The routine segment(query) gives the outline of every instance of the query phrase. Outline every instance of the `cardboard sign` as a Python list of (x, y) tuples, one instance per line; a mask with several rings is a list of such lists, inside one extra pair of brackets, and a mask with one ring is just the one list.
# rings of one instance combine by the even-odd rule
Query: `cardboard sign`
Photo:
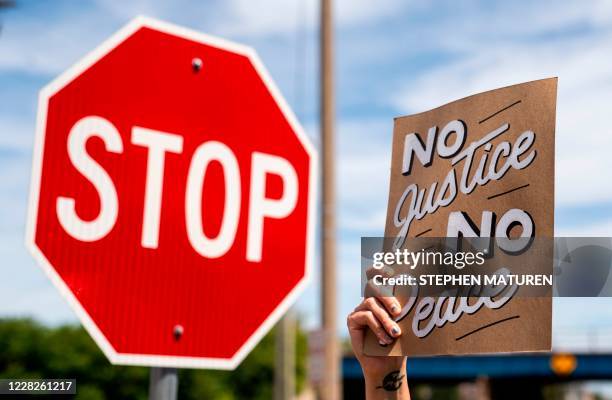
[[(554, 237), (554, 139), (557, 78), (550, 78), (507, 87), (474, 95), (426, 112), (395, 119), (388, 210), (384, 237), (393, 238), (394, 248), (406, 248), (409, 238), (422, 237), (485, 236), (497, 237), (508, 236), (515, 225), (520, 225), (518, 236)], [(404, 334), (393, 344), (383, 348), (371, 332), (367, 335), (364, 352), (371, 355), (434, 355), (551, 350), (551, 332), (552, 300), (550, 296), (512, 298), (500, 308), (489, 308), (486, 302), (475, 311), (462, 306), (459, 298), (413, 298), (398, 293), (398, 298), (405, 309), (408, 302), (411, 310), (398, 321)], [(443, 312), (454, 303), (454, 308), (460, 315), (455, 321), (443, 320), (449, 316)], [(426, 335), (416, 334), (420, 327), (432, 321), (436, 322)], [(432, 307), (423, 307), (420, 302), (430, 302)], [(421, 315), (415, 316), (420, 307)]]

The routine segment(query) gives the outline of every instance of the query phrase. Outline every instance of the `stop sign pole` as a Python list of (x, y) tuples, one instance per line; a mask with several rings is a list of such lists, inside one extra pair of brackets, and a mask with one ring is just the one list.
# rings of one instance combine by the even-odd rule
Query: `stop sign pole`
[(138, 17), (47, 86), (40, 92), (25, 245), (74, 311), (87, 331), (112, 364), (156, 367), (151, 378), (152, 392), (176, 393), (176, 368), (234, 369), (293, 304), (309, 280), (313, 260), (318, 154), (253, 49), (159, 21)]
[(177, 369), (173, 368), (157, 368), (153, 367), (150, 372), (149, 395), (149, 400), (176, 400), (178, 392), (178, 378)]

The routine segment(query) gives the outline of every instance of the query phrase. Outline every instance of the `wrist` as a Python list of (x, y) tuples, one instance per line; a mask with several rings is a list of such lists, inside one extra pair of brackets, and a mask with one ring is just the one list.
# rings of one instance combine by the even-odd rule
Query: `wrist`
[(371, 386), (374, 388), (383, 386), (385, 382), (390, 382), (397, 379), (398, 377), (402, 377), (405, 381), (406, 373), (406, 357), (389, 357), (389, 362), (382, 366), (377, 366), (374, 368), (364, 368), (364, 377), (366, 386)]
[(406, 368), (406, 356), (388, 356), (383, 364), (378, 362), (373, 365), (369, 365), (369, 363), (361, 363), (362, 368), (365, 380), (379, 380), (392, 371), (400, 370), (405, 372)]
[(396, 362), (387, 364), (385, 368), (378, 368), (374, 370), (364, 371), (366, 398), (370, 400), (381, 399), (410, 399), (406, 371), (405, 357), (397, 357)]

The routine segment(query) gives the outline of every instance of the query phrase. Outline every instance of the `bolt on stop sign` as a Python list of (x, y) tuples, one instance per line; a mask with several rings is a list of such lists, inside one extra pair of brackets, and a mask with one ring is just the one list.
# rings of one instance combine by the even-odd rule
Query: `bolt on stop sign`
[(79, 316), (83, 324), (113, 364), (234, 369), (294, 301), (308, 279), (312, 252), (315, 208), (316, 152), (252, 49), (151, 19), (137, 18), (41, 91), (35, 146), (26, 242), (31, 252)]

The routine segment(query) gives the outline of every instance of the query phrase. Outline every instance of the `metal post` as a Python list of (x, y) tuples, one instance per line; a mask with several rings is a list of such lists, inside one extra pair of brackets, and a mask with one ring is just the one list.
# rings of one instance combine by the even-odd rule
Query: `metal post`
[(149, 396), (149, 400), (177, 400), (178, 384), (178, 379), (177, 370), (173, 368), (151, 368), (150, 371)]
[(323, 380), (320, 392), (320, 397), (325, 400), (339, 400), (341, 391), (339, 372), (340, 363), (339, 346), (336, 337), (336, 295), (335, 236), (335, 221), (334, 164), (335, 160), (334, 147), (334, 95), (333, 72), (333, 33), (332, 0), (321, 0), (320, 10), (321, 26), (320, 41), (321, 87), (320, 91), (321, 99), (322, 193), (322, 229), (321, 238), (322, 242), (321, 301), (322, 326), (324, 333), (324, 363)]
[(295, 318), (292, 310), (289, 310), (279, 322), (277, 326), (275, 341), (275, 364), (274, 387), (274, 400), (292, 400), (295, 395)]

